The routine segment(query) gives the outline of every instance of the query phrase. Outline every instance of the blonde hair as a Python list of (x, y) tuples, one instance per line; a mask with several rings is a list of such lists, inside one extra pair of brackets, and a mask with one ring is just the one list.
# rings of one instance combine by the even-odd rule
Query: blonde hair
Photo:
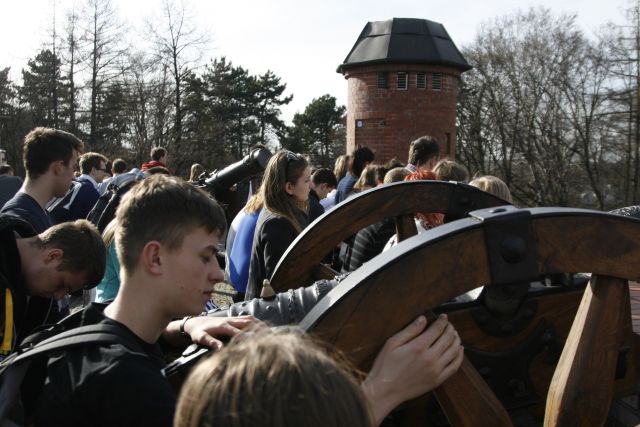
[(338, 182), (347, 174), (350, 161), (350, 156), (345, 154), (346, 155), (341, 155), (336, 159), (334, 167), (334, 174)]
[(287, 182), (294, 184), (300, 179), (308, 165), (307, 160), (302, 156), (286, 150), (281, 150), (273, 155), (269, 161), (264, 173), (263, 181), (259, 191), (259, 196), (262, 200), (263, 206), (270, 211), (279, 215), (287, 219), (299, 234), (304, 227), (304, 224), (300, 224), (297, 219), (296, 210), (302, 210), (305, 214), (308, 210), (308, 202), (299, 202), (294, 196), (290, 195), (284, 190)]
[(469, 179), (469, 173), (466, 167), (454, 161), (446, 159), (442, 159), (435, 165), (433, 171), (436, 175), (438, 180), (447, 181), (467, 182)]
[(489, 175), (485, 175), (474, 179), (469, 184), (504, 200), (512, 204), (513, 202), (511, 194), (509, 189), (505, 182), (499, 178), (494, 176)]
[(190, 172), (190, 176), (189, 181), (192, 182), (198, 181), (200, 175), (205, 171), (204, 167), (200, 164), (198, 163), (194, 163), (191, 167)]
[(357, 193), (366, 189), (376, 187), (378, 183), (377, 178), (377, 165), (369, 165), (365, 167), (356, 183), (355, 183), (353, 188)]
[(296, 333), (289, 331), (273, 332), (267, 329), (244, 337), (240, 335), (232, 340), (226, 348), (201, 362), (190, 374), (183, 386), (179, 396), (174, 421), (174, 427), (265, 427), (322, 426), (355, 427), (371, 425), (365, 399), (354, 377), (323, 349), (300, 331)]

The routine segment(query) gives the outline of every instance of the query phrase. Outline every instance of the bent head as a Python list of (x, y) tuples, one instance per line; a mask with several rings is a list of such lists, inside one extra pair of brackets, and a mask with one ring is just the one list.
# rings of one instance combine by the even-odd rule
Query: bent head
[(89, 289), (97, 286), (104, 274), (106, 261), (106, 249), (101, 237), (96, 228), (86, 220), (79, 220), (55, 225), (29, 241), (37, 256), (22, 261), (24, 278), (30, 295), (60, 299), (69, 293), (84, 289)]
[(371, 426), (364, 398), (357, 383), (344, 366), (331, 357), (308, 337), (301, 332), (271, 332), (267, 330), (256, 332), (244, 338), (240, 335), (232, 341), (230, 345), (198, 365), (192, 372), (182, 388), (173, 425), (180, 427), (211, 426), (231, 427), (320, 426)]

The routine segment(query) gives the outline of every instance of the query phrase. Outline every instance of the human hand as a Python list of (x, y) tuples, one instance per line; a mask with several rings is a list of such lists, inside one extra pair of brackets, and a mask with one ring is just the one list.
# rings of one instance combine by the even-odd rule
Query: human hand
[(457, 371), (463, 359), (463, 351), (458, 334), (448, 321), (446, 315), (440, 315), (436, 321), (427, 328), (426, 318), (422, 315), (402, 330), (389, 338), (375, 359), (373, 366), (362, 385), (362, 389), (369, 402), (374, 423), (378, 425), (388, 413), (404, 401), (417, 397), (435, 388)]
[(191, 338), (192, 342), (214, 349), (218, 349), (222, 347), (222, 342), (215, 337), (232, 337), (251, 327), (256, 328), (261, 328), (266, 326), (264, 324), (252, 316), (228, 317), (197, 316), (188, 319), (184, 324), (184, 331)]

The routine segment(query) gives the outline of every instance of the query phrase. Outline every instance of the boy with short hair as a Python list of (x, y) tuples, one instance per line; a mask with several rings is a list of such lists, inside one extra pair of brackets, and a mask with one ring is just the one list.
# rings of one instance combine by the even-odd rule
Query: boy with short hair
[(8, 354), (19, 341), (31, 333), (35, 327), (47, 321), (51, 305), (41, 308), (30, 303), (36, 297), (60, 299), (68, 293), (96, 286), (104, 274), (106, 251), (100, 235), (92, 224), (85, 220), (65, 223), (50, 228), (38, 235), (34, 235), (32, 228), (25, 221), (10, 215), (0, 214), (0, 359)]
[(68, 190), (74, 177), (74, 171), (78, 157), (83, 149), (83, 142), (70, 133), (50, 128), (39, 127), (34, 129), (26, 135), (23, 146), (24, 165), (26, 172), (26, 178), (21, 188), (12, 199), (7, 202), (2, 209), (2, 213), (9, 213), (17, 216), (29, 222), (38, 234), (42, 232), (53, 224), (45, 208), (48, 202), (55, 197), (64, 197)]
[[(102, 322), (116, 326), (145, 350), (140, 354), (121, 345), (97, 345), (68, 350), (60, 357), (50, 359), (46, 384), (37, 404), (36, 425), (138, 425), (170, 426), (175, 406), (175, 397), (161, 370), (165, 364), (157, 343), (161, 335), (169, 342), (187, 344), (187, 338), (210, 347), (220, 347), (221, 343), (213, 335), (234, 335), (256, 321), (250, 317), (219, 319), (208, 317), (196, 317), (210, 297), (214, 284), (224, 279), (216, 258), (219, 241), (225, 232), (226, 225), (223, 211), (205, 192), (177, 178), (155, 175), (140, 182), (125, 195), (117, 211), (116, 248), (121, 264), (121, 285), (116, 299), (101, 314), (93, 305), (84, 312), (85, 324)], [(171, 320), (188, 316), (178, 321)]]

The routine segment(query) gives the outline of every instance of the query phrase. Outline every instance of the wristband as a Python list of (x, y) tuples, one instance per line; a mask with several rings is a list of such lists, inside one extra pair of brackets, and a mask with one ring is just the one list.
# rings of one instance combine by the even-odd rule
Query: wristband
[(188, 336), (188, 335), (185, 331), (185, 325), (187, 321), (193, 317), (194, 316), (187, 316), (183, 318), (180, 324), (179, 330), (180, 334), (184, 336)]

